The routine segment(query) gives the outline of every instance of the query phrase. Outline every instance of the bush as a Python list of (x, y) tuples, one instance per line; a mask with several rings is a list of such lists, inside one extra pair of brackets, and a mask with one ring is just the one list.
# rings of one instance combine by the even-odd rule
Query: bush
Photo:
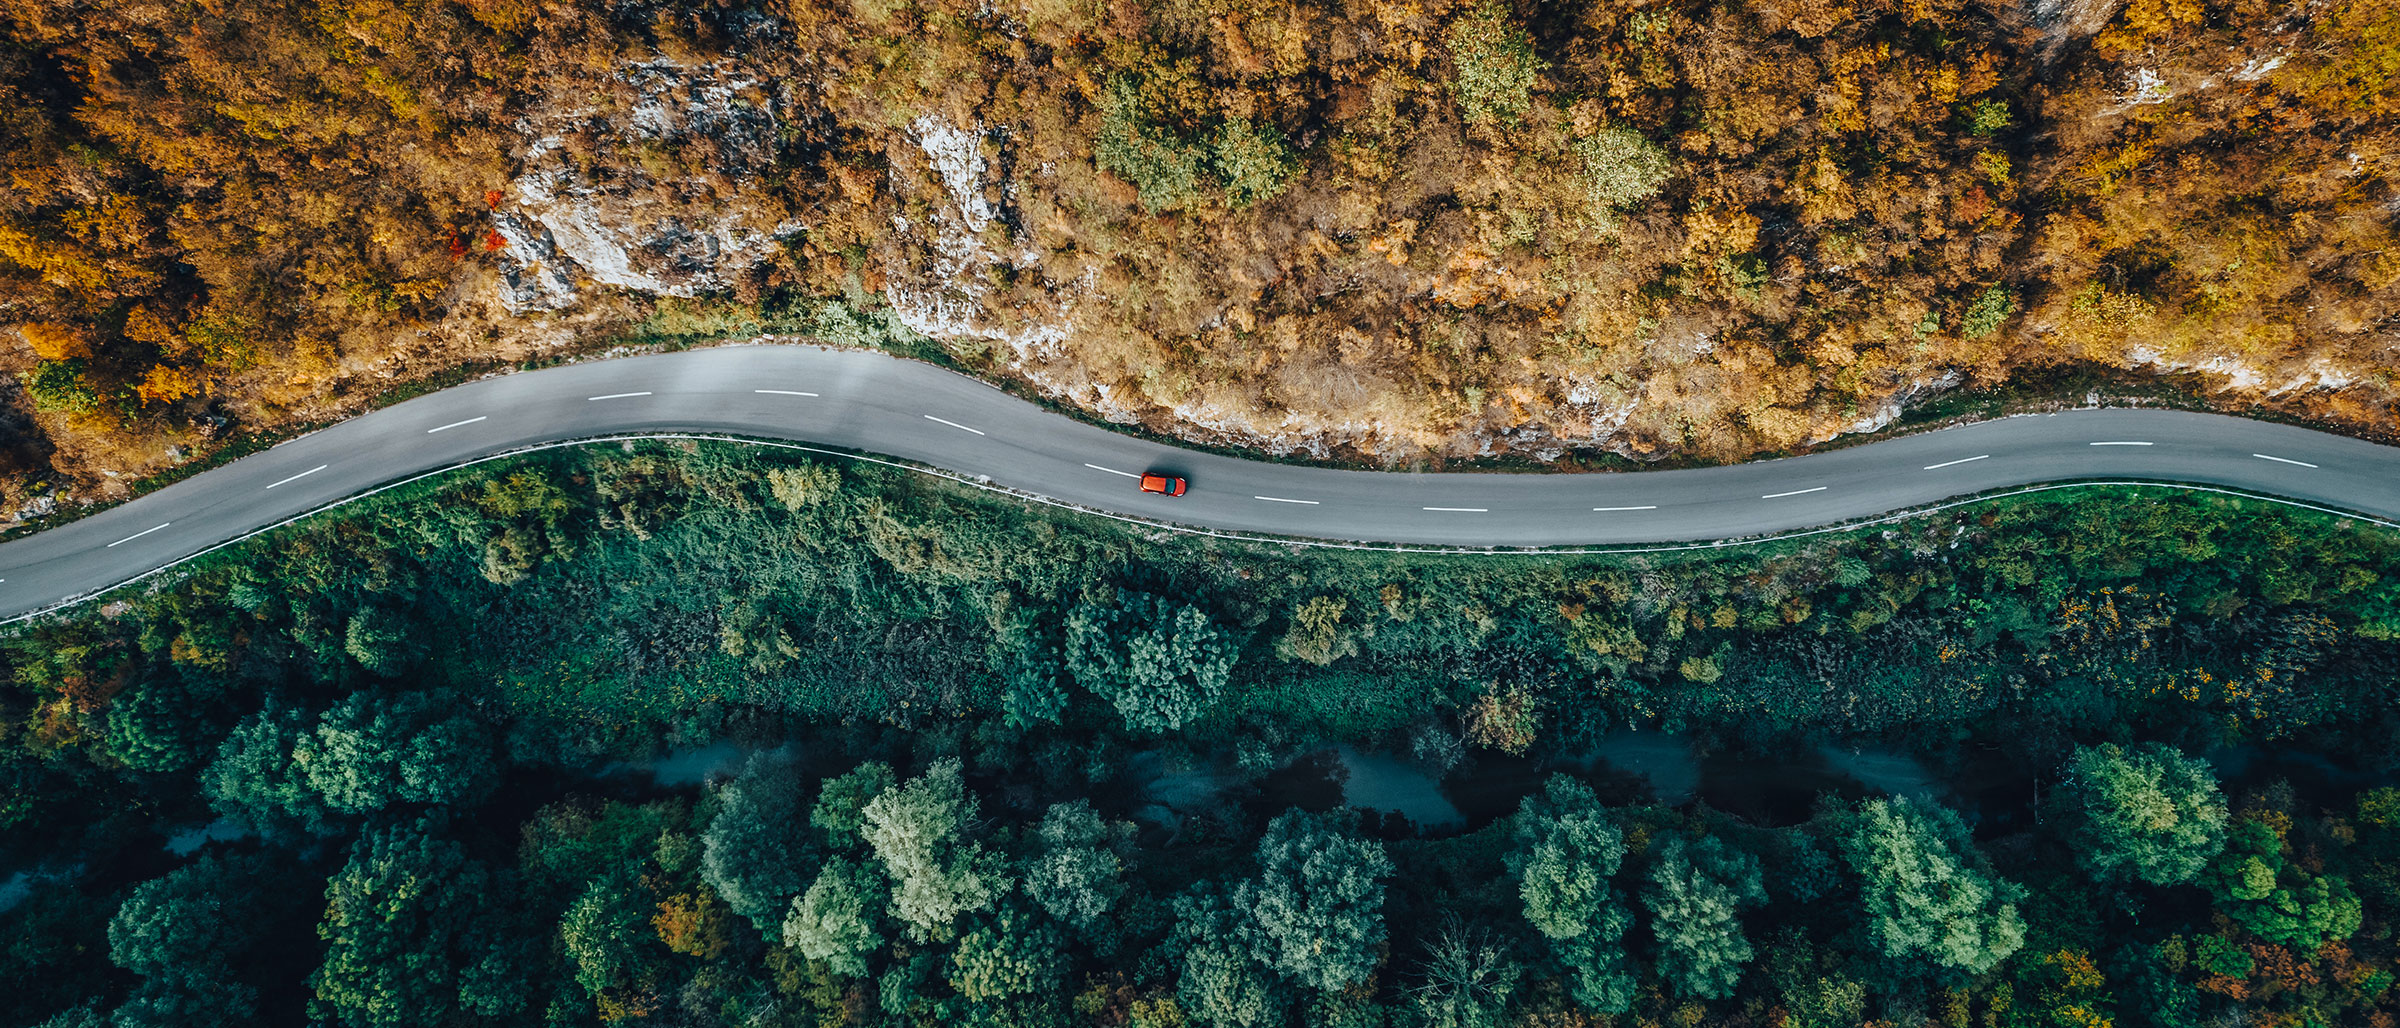
[(1638, 132), (1623, 128), (1608, 128), (1576, 142), (1573, 151), (1581, 164), (1589, 207), (1595, 218), (1605, 219), (1609, 213), (1650, 199), (1673, 174), (1672, 162), (1663, 148)]
[(101, 397), (90, 385), (84, 375), (85, 363), (81, 358), (43, 361), (37, 363), (33, 371), (22, 376), (23, 387), (39, 410), (75, 414), (95, 410), (101, 403)]
[(1119, 76), (1110, 80), (1103, 97), (1102, 125), (1094, 143), (1094, 160), (1101, 170), (1117, 175), (1135, 186), (1142, 206), (1155, 214), (1194, 205), (1201, 199), (1201, 163), (1207, 151), (1153, 121), (1131, 77)]
[(1488, 0), (1451, 24), (1445, 37), (1458, 73), (1452, 87), (1469, 124), (1518, 123), (1531, 109), (1530, 89), (1545, 65), (1533, 52), (1530, 36), (1497, 0)]
[(2002, 286), (1995, 285), (1978, 295), (1961, 317), (1959, 333), (1965, 338), (1974, 339), (1988, 336), (1997, 331), (2018, 310), (2018, 301), (2014, 292)]
[(1224, 181), (1228, 205), (1238, 210), (1279, 196), (1298, 167), (1297, 157), (1281, 132), (1271, 124), (1259, 124), (1245, 117), (1228, 120), (1217, 132), (1211, 160), (1213, 168)]

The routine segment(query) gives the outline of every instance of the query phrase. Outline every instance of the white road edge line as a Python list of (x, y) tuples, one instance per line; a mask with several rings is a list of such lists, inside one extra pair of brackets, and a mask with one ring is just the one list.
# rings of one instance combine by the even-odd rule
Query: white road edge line
[(1992, 455), (1986, 454), (1972, 457), (1949, 461), (1932, 465), (1924, 466), (1923, 470), (1935, 470), (1966, 463), (1987, 459)]
[(1262, 501), (1292, 504), (1315, 505), (1321, 505), (1321, 501), (1294, 499), (1258, 495), (1254, 495), (1253, 499)]
[(266, 489), (272, 489), (323, 470), (330, 465), (321, 465), (283, 479), (264, 487)]
[(653, 395), (651, 391), (641, 391), (639, 392), (628, 392), (587, 397), (587, 401), (595, 401), (612, 399), (637, 397)]
[(489, 416), (479, 416), (477, 417), (432, 428), (426, 430), (426, 434), (431, 434), (487, 420)]
[(1606, 512), (1652, 510), (1657, 509), (1656, 505), (1645, 505), (1641, 506), (1616, 506), (1591, 508), (1595, 512)]
[(1427, 511), (1442, 512), (1489, 512), (1488, 508), (1441, 507), (1433, 506), (1427, 506), (1420, 509)]
[(987, 435), (984, 431), (928, 414), (922, 415), (925, 419), (969, 432), (980, 436)]
[(1787, 497), (1826, 490), (1829, 486), (1819, 486), (1810, 488), (1762, 495), (1760, 499), (1770, 499)]
[(2308, 468), (2318, 468), (2319, 465), (2311, 463), (2259, 453), (2253, 453), (2252, 457), (2270, 461), (2295, 465)]
[(169, 523), (163, 523), (159, 525), (108, 544), (107, 547), (112, 548), (116, 546), (169, 527)]
[(1096, 470), (1125, 477), (1140, 478), (1141, 476), (1134, 473), (1126, 472), (1093, 464), (1087, 463), (1083, 466)]
[(819, 397), (820, 393), (803, 391), (767, 389), (755, 389), (753, 393), (764, 394), (809, 397)]
[(2089, 443), (2090, 446), (2150, 446), (2155, 444), (2147, 441), (2098, 441)]

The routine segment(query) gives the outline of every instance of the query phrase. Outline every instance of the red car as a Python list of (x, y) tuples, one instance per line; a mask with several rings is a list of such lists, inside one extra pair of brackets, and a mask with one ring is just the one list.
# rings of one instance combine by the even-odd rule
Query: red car
[(1159, 494), (1172, 497), (1179, 497), (1185, 493), (1187, 486), (1186, 480), (1182, 477), (1153, 473), (1145, 473), (1140, 478), (1140, 487), (1142, 492)]

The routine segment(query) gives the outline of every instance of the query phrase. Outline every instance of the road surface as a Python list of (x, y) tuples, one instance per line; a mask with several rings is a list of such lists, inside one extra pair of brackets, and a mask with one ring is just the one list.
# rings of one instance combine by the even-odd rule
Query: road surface
[[(1832, 524), (2010, 486), (2084, 479), (2142, 479), (2235, 488), (2400, 522), (2400, 449), (2289, 426), (2222, 416), (2158, 410), (2094, 410), (2009, 418), (1798, 457), (1718, 468), (1610, 474), (1368, 472), (1305, 467), (1194, 452), (1081, 424), (961, 375), (875, 353), (800, 346), (735, 346), (585, 363), (486, 379), (412, 399), (285, 443), (82, 519), (0, 546), (0, 619), (12, 618), (122, 583), (235, 537), (408, 476), (546, 442), (634, 432), (699, 432), (791, 440), (900, 458), (1068, 503), (1144, 519), (1215, 530), (1379, 543), (1519, 547), (1628, 544), (1737, 538)], [(1139, 493), (1135, 476), (1150, 469), (1187, 476), (1191, 492), (1177, 499)]]

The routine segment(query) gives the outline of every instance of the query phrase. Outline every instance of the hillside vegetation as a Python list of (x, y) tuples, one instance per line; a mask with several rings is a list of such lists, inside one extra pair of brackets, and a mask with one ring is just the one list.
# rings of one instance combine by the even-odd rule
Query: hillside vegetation
[(508, 0), (284, 0), (236, 5), (8, 2), (0, 6), (0, 149), (10, 187), (0, 198), (1, 507), (64, 481), (86, 496), (236, 435), (345, 412), (379, 392), (456, 367), (669, 336), (699, 340), (775, 329), (856, 341), (924, 333), (954, 362), (1102, 414), (1220, 442), (1374, 459), (1584, 449), (1733, 459), (1883, 423), (1903, 399), (2060, 365), (2201, 373), (2200, 384), (2367, 431), (2393, 427), (2400, 10), (2380, 0), (2177, 0), (2025, 5), (1959, 0), (1717, 0), (1253, 4), (1127, 0), (619, 5)]

